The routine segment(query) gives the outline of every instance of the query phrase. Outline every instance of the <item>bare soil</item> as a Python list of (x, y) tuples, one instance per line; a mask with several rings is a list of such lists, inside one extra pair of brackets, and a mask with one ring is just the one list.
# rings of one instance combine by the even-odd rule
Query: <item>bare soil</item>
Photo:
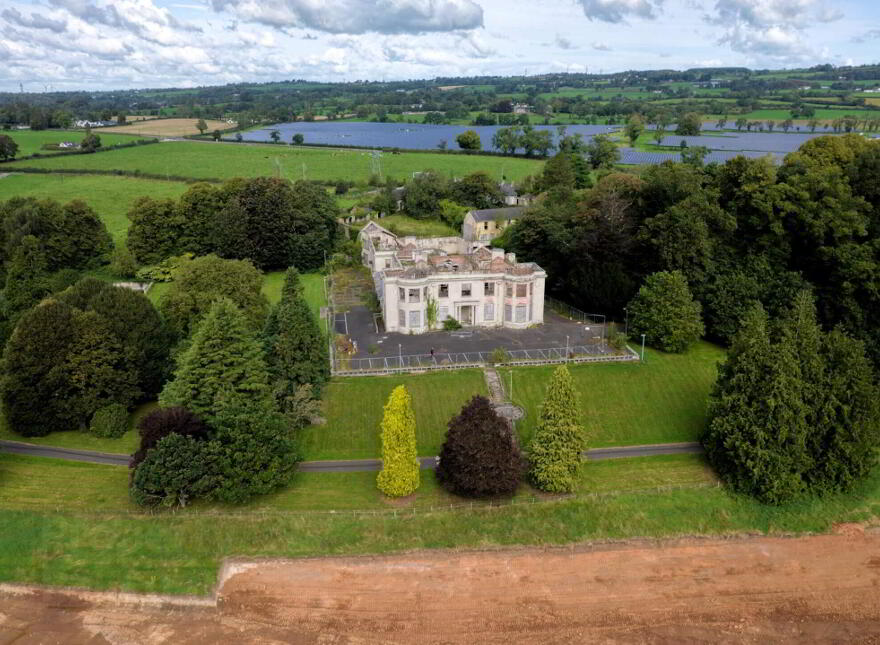
[[(99, 132), (109, 132), (113, 133), (158, 136), (179, 136), (200, 134), (196, 126), (199, 118), (172, 118), (154, 120), (136, 121), (126, 125), (101, 128)], [(216, 129), (222, 130), (231, 127), (226, 121), (205, 119), (208, 128), (205, 132), (209, 133)]]
[(219, 589), (216, 606), (205, 600), (170, 605), (168, 600), (86, 592), (37, 590), (14, 592), (0, 590), (0, 643), (324, 643), (506, 643), (880, 643), (880, 534), (847, 524), (832, 535), (798, 538), (762, 538), (719, 540), (642, 541), (552, 549), (526, 549), (480, 552), (436, 551), (385, 557), (324, 558), (261, 562), (232, 566)]

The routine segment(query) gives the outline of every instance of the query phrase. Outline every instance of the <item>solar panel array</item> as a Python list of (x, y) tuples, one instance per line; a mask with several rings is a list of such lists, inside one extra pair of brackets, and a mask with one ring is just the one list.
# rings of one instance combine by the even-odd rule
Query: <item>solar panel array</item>
[[(630, 148), (622, 148), (620, 163), (628, 165), (657, 164), (667, 161), (681, 162), (680, 152), (653, 152), (638, 150)], [(784, 158), (784, 154), (753, 151), (710, 151), (703, 159), (703, 163), (723, 163), (738, 156), (743, 156), (749, 158), (757, 158), (769, 155), (776, 164), (780, 164)]]
[(670, 146), (679, 146), (681, 141), (685, 141), (688, 147), (703, 146), (713, 150), (775, 152), (787, 153), (796, 151), (802, 145), (809, 140), (825, 135), (819, 134), (750, 133), (730, 133), (723, 136), (684, 136), (672, 135), (664, 137), (661, 145)]

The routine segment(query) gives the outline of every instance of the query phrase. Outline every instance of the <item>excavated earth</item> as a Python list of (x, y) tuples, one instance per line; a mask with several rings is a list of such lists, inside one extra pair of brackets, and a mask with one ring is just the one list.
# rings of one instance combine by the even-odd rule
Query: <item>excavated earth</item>
[(880, 533), (845, 524), (830, 535), (795, 538), (690, 539), (581, 545), (569, 548), (418, 552), (394, 556), (271, 560), (226, 564), (215, 599), (173, 598), (0, 586), (0, 643), (91, 643), (301, 643), (305, 644), (442, 643), (677, 643), (880, 643)]

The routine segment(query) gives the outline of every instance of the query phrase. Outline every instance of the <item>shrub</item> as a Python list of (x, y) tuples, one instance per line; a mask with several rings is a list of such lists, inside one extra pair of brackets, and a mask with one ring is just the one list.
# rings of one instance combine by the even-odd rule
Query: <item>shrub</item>
[(487, 497), (514, 494), (525, 469), (525, 464), (509, 423), (497, 414), (487, 398), (477, 395), (463, 407), (460, 413), (449, 422), (436, 473), (437, 480), (445, 489), (455, 494), (467, 497)]
[(411, 494), (418, 488), (420, 480), (419, 463), (417, 456), (415, 429), (415, 419), (411, 404), (411, 398), (405, 387), (401, 384), (393, 390), (384, 409), (384, 414), (381, 424), (382, 468), (377, 479), (378, 488), (385, 494), (392, 497), (399, 497)]
[(490, 354), (489, 359), (490, 364), (499, 364), (508, 362), (511, 358), (504, 348), (498, 347), (493, 350)]
[(89, 429), (91, 433), (99, 437), (106, 438), (118, 438), (124, 435), (128, 431), (129, 425), (129, 413), (126, 407), (117, 403), (113, 403), (98, 409), (93, 415)]
[(150, 449), (141, 463), (137, 467), (132, 478), (131, 495), (134, 502), (143, 506), (185, 506), (189, 500), (206, 496), (217, 487), (220, 470), (217, 463), (221, 458), (220, 447), (216, 442), (200, 441), (192, 437), (175, 434), (170, 434), (159, 441), (155, 448)]
[(561, 364), (553, 373), (542, 405), (536, 430), (529, 451), (531, 464), (530, 479), (537, 488), (550, 492), (570, 492), (574, 489), (576, 478), (586, 444), (584, 432), (578, 421), (577, 397), (572, 378), (566, 366)]
[(191, 437), (197, 439), (205, 439), (208, 435), (209, 429), (200, 418), (185, 408), (178, 406), (156, 409), (142, 418), (138, 424), (138, 430), (140, 437), (139, 447), (132, 457), (129, 467), (134, 468), (144, 460), (148, 451), (153, 448), (165, 437), (171, 434)]
[(453, 331), (461, 329), (462, 325), (454, 318), (451, 317), (444, 320), (443, 325), (443, 329), (447, 331)]
[(129, 279), (134, 278), (137, 272), (137, 264), (131, 252), (124, 246), (117, 246), (114, 251), (111, 257), (110, 269), (112, 273), (119, 277)]
[(669, 352), (683, 352), (705, 332), (701, 317), (701, 305), (695, 302), (683, 274), (679, 271), (663, 272), (651, 274), (628, 305), (631, 329), (634, 335), (645, 334), (647, 344)]

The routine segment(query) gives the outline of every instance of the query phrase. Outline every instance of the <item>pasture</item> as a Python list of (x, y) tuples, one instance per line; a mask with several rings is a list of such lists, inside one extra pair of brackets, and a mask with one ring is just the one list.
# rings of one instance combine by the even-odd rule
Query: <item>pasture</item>
[[(115, 126), (99, 129), (101, 133), (105, 132), (161, 137), (175, 137), (201, 134), (196, 126), (199, 118), (171, 118), (169, 119), (148, 119), (131, 122), (122, 126)], [(227, 121), (206, 119), (207, 133), (217, 129), (222, 130), (232, 127)]]
[(140, 197), (149, 196), (158, 199), (171, 198), (176, 199), (190, 187), (185, 183), (143, 179), (131, 177), (53, 174), (13, 174), (0, 179), (0, 202), (15, 197), (51, 198), (63, 203), (76, 199), (82, 199), (93, 208), (104, 222), (116, 244), (124, 243), (126, 232), (130, 224), (127, 214), (134, 202)]
[[(37, 153), (48, 155), (54, 155), (60, 152), (55, 150), (41, 150), (43, 144), (56, 144), (67, 141), (80, 143), (85, 136), (85, 130), (11, 130), (9, 131), (0, 131), (0, 134), (10, 136), (18, 145), (19, 149), (17, 153), (18, 158)], [(103, 146), (130, 143), (142, 138), (128, 134), (114, 134), (107, 132), (103, 129), (95, 129), (94, 133), (100, 136)], [(5, 168), (1, 164), (0, 169)]]
[[(308, 148), (268, 144), (248, 144), (201, 142), (168, 142), (92, 155), (79, 155), (14, 162), (3, 166), (7, 170), (23, 167), (70, 171), (83, 170), (119, 170), (199, 179), (268, 176), (281, 176), (291, 179), (329, 180), (340, 179), (365, 182), (371, 177), (371, 157), (366, 150)], [(404, 153), (397, 154), (385, 153), (381, 159), (382, 177), (409, 178), (413, 172), (431, 169), (452, 176), (459, 176), (481, 170), (499, 178), (502, 174), (515, 181), (540, 171), (543, 161), (516, 158), (457, 154), (425, 153)]]

